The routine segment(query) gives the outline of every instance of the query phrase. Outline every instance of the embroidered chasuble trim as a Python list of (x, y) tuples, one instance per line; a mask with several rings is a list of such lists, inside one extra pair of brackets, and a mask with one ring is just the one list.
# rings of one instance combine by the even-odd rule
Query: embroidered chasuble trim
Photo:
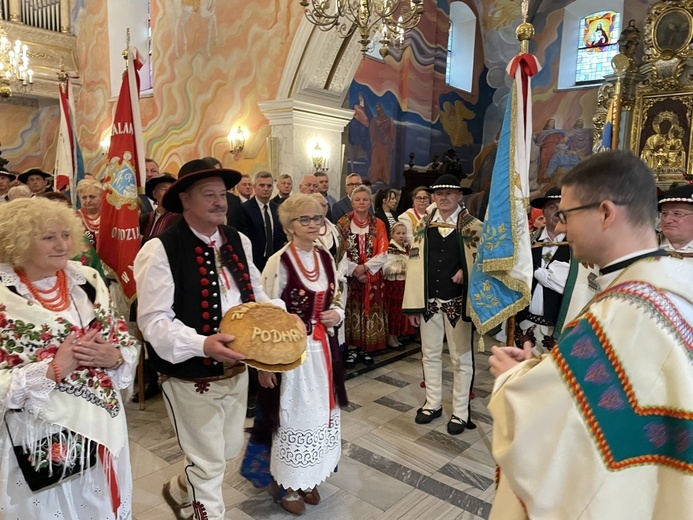
[(550, 353), (563, 377), (607, 467), (614, 471), (645, 464), (659, 464), (693, 475), (693, 412), (639, 404), (623, 367), (597, 318), (588, 312), (584, 318), (576, 323), (562, 338), (561, 342)]
[(693, 362), (693, 327), (686, 321), (663, 291), (659, 290), (651, 284), (632, 281), (613, 286), (603, 293), (595, 297), (592, 303), (613, 298), (624, 300), (636, 306), (655, 319), (658, 325), (677, 338), (680, 343), (684, 345), (689, 362)]

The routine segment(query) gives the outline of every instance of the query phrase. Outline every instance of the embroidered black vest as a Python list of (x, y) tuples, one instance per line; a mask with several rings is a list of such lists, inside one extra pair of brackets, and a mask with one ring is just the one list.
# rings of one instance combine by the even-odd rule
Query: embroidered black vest
[[(198, 334), (208, 336), (216, 333), (222, 317), (221, 309), (220, 280), (215, 263), (214, 248), (206, 244), (193, 234), (185, 220), (181, 219), (177, 224), (167, 230), (158, 237), (164, 246), (175, 285), (173, 309), (176, 318), (186, 325), (195, 329)], [(249, 302), (255, 300), (246, 258), (238, 232), (233, 228), (226, 226), (219, 226), (223, 242), (220, 248), (221, 263), (230, 271), (240, 292), (242, 301)], [(152, 366), (159, 372), (173, 377), (190, 378), (201, 378), (221, 375), (224, 370), (223, 364), (207, 357), (195, 357), (180, 363), (174, 364), (164, 360), (148, 344), (148, 351)]]
[(452, 283), (452, 278), (462, 267), (463, 260), (459, 253), (459, 232), (455, 229), (445, 237), (441, 236), (438, 228), (428, 227), (427, 232), (426, 242), (428, 253), (427, 274), (428, 294), (429, 298), (438, 298), (442, 300), (451, 300), (463, 295), (464, 285)]

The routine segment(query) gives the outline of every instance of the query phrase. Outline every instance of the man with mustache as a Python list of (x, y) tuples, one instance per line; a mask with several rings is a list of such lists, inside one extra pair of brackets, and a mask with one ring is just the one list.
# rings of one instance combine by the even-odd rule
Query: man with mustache
[[(245, 417), (248, 381), (245, 365), (237, 363), (243, 356), (232, 350), (234, 336), (217, 332), (223, 314), (234, 305), (254, 301), (270, 301), (260, 283), (260, 273), (254, 265), (250, 240), (230, 226), (224, 225), (227, 210), (226, 193), (241, 180), (241, 174), (235, 170), (215, 168), (213, 164), (203, 159), (195, 159), (182, 166), (176, 182), (171, 185), (161, 201), (165, 209), (183, 215), (179, 222), (145, 244), (135, 260), (134, 269), (139, 295), (138, 324), (147, 343), (151, 364), (161, 375), (159, 380), (169, 416), (187, 460), (184, 472), (165, 484), (163, 490), (164, 497), (178, 519), (196, 518), (223, 519), (225, 512), (222, 485), (227, 461), (236, 456), (244, 442), (243, 426)], [(284, 309), (282, 300), (270, 300)]]

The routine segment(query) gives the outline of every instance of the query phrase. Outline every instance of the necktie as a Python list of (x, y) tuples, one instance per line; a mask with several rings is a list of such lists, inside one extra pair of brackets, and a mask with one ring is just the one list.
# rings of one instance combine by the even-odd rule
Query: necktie
[(269, 258), (273, 253), (273, 235), (272, 230), (271, 219), (268, 210), (268, 205), (266, 204), (263, 209), (264, 215), (265, 238), (266, 240), (265, 254), (265, 258)]

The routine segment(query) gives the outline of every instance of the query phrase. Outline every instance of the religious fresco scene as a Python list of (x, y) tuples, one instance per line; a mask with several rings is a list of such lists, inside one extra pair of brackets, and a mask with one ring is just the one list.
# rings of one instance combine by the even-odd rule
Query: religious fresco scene
[[(693, 372), (693, 262), (693, 0), (0, 0), (0, 400), (0, 519), (269, 520), (291, 518), (365, 520), (519, 520), (527, 518), (693, 518)], [(627, 201), (596, 191), (568, 208), (564, 201), (585, 196), (571, 172), (611, 156), (616, 170), (630, 163), (647, 200), (638, 223)], [(379, 20), (376, 10), (391, 6), (394, 12)]]

